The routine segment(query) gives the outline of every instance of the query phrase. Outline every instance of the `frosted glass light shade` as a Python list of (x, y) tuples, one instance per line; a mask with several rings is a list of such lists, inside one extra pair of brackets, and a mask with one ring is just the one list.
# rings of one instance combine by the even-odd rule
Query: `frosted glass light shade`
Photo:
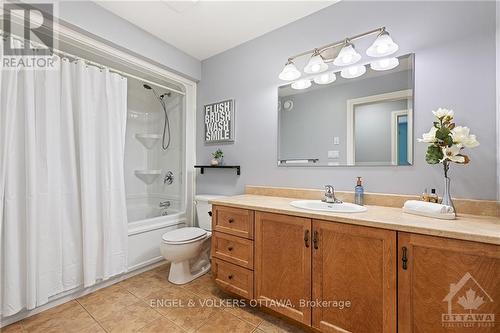
[(310, 59), (306, 66), (304, 68), (304, 72), (307, 73), (311, 74), (320, 73), (326, 71), (328, 68), (328, 66), (324, 61), (320, 54), (314, 54)]
[(279, 75), (280, 80), (289, 81), (294, 80), (300, 77), (301, 76), (301, 72), (297, 69), (295, 65), (292, 61), (288, 61), (287, 63)]
[(392, 54), (396, 52), (400, 47), (393, 41), (388, 32), (384, 31), (377, 38), (371, 46), (367, 49), (366, 54), (372, 57), (384, 57)]
[(386, 58), (378, 60), (375, 61), (370, 64), (371, 69), (378, 71), (389, 70), (394, 68), (398, 66), (399, 62), (398, 58), (393, 57), (395, 58)]
[(326, 72), (328, 73), (321, 74), (314, 77), (314, 82), (317, 84), (328, 84), (333, 82), (336, 80), (336, 76), (335, 73), (331, 72)]
[(311, 85), (311, 81), (308, 79), (301, 79), (303, 80), (299, 80), (292, 83), (291, 86), (293, 89), (300, 90), (309, 88)]
[(366, 67), (363, 65), (354, 65), (356, 66), (351, 66), (342, 70), (340, 75), (344, 78), (349, 79), (358, 77), (366, 73)]
[(353, 64), (357, 62), (361, 59), (361, 55), (355, 50), (353, 44), (349, 43), (346, 43), (344, 47), (342, 48), (337, 57), (333, 60), (334, 65), (339, 66), (348, 66)]

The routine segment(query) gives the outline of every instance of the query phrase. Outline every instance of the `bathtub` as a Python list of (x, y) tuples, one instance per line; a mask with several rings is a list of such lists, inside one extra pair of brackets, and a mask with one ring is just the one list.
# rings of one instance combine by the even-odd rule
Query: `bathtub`
[[(159, 200), (138, 200), (138, 198), (127, 199), (128, 227), (128, 270), (131, 271), (153, 264), (163, 259), (160, 252), (160, 247), (162, 236), (165, 232), (186, 226), (187, 219), (185, 211), (179, 210), (177, 203), (173, 200), (168, 200), (172, 202), (171, 207), (166, 209), (160, 209), (158, 205)], [(168, 199), (162, 197), (162, 201)]]

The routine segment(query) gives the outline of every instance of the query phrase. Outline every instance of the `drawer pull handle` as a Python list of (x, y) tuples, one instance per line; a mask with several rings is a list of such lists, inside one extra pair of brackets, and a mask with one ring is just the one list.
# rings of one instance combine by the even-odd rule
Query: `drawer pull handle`
[(402, 268), (403, 270), (407, 270), (407, 265), (408, 261), (407, 254), (407, 249), (406, 247), (402, 247)]
[(234, 221), (234, 219), (233, 218), (229, 218), (228, 223), (233, 223)]
[(209, 211), (208, 214), (211, 218), (213, 214), (212, 215), (212, 211)]
[(233, 249), (233, 247), (232, 246), (228, 246), (228, 251), (232, 251)]
[(304, 236), (304, 240), (306, 248), (309, 248), (309, 230), (306, 230)]
[(314, 231), (313, 237), (313, 241), (314, 249), (318, 249), (319, 248), (318, 243), (318, 231)]
[(231, 273), (228, 277), (228, 279), (233, 279), (233, 275)]

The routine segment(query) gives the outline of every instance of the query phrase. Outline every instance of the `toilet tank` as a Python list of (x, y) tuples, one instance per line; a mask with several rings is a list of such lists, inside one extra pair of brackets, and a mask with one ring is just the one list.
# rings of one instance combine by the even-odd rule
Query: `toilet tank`
[(212, 229), (211, 220), (211, 211), (212, 205), (208, 203), (208, 201), (223, 197), (223, 195), (205, 194), (195, 195), (195, 201), (198, 224), (200, 228), (210, 231)]

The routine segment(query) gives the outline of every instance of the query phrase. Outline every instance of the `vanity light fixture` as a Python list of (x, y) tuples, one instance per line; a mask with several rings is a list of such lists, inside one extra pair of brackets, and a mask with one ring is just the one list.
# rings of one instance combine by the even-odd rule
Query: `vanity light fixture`
[(331, 72), (327, 72), (327, 73), (320, 74), (314, 77), (314, 79), (313, 79), (316, 84), (320, 84), (320, 85), (324, 84), (328, 84), (333, 82), (336, 80), (336, 76), (335, 73)]
[(297, 68), (294, 63), (292, 59), (289, 59), (286, 64), (279, 76), (280, 79), (285, 81), (289, 81), (297, 79), (301, 76), (301, 73)]
[(361, 55), (355, 50), (354, 46), (350, 41), (346, 39), (343, 46), (338, 55), (333, 61), (334, 65), (339, 66), (348, 66), (353, 64), (357, 62), (361, 59)]
[(394, 57), (392, 58), (386, 58), (374, 61), (375, 62), (370, 63), (371, 70), (372, 69), (378, 71), (390, 70), (398, 66), (399, 62), (398, 58)]
[(300, 90), (309, 88), (311, 85), (311, 81), (308, 79), (303, 79), (296, 81), (291, 84), (291, 86), (293, 89)]
[(384, 57), (392, 54), (396, 52), (400, 47), (393, 41), (388, 32), (384, 28), (379, 34), (377, 38), (373, 43), (366, 51), (366, 55), (373, 57)]
[(315, 49), (315, 50), (309, 61), (305, 67), (304, 68), (304, 72), (310, 74), (320, 73), (326, 71), (328, 68), (328, 66), (324, 61), (322, 57), (317, 49)]
[[(309, 60), (303, 70), (306, 74), (317, 74), (327, 71), (330, 62), (337, 66), (344, 67), (350, 66), (362, 59), (361, 54), (356, 51), (353, 43), (358, 40), (371, 35), (377, 34), (377, 38), (366, 51), (366, 54), (371, 57), (385, 57), (398, 51), (399, 47), (393, 40), (384, 27), (380, 27), (357, 35), (304, 52), (290, 57), (278, 77), (285, 81), (291, 81), (296, 80), (301, 77), (301, 73), (294, 63), (297, 58), (309, 56)], [(385, 70), (393, 68), (398, 65), (396, 57), (374, 61), (370, 67), (375, 70)], [(341, 70), (347, 76), (341, 75), (346, 78), (356, 77), (363, 74), (357, 71), (358, 76), (353, 76), (354, 68), (347, 71)], [(317, 84), (325, 84), (321, 78), (318, 76), (313, 79)], [(302, 87), (308, 84), (302, 83), (294, 85)], [(361, 67), (354, 67), (357, 68), (362, 71)], [(304, 89), (308, 87), (295, 89)]]
[(354, 78), (361, 76), (366, 73), (366, 69), (365, 65), (355, 65), (342, 69), (340, 76), (347, 79)]

